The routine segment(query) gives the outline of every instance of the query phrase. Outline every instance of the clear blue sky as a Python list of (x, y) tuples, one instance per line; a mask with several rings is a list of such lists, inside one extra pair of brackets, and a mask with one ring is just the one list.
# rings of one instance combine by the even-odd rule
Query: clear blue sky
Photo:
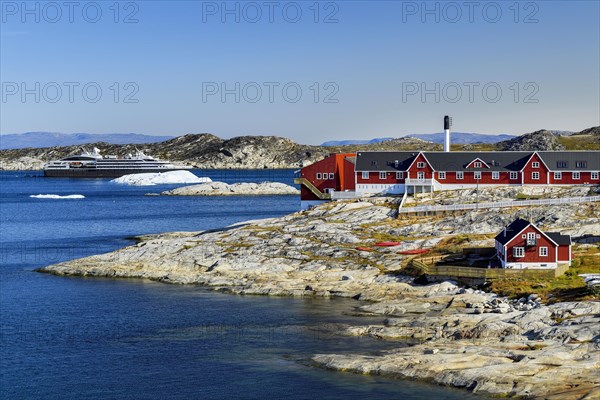
[[(27, 2), (30, 12), (23, 9), (23, 2), (2, 1), (0, 64), (2, 87), (0, 134), (36, 131), (107, 133), (130, 132), (163, 135), (210, 132), (222, 137), (256, 134), (286, 136), (303, 143), (317, 143), (331, 139), (372, 138), (441, 131), (443, 114), (453, 115), (455, 131), (518, 134), (539, 129), (579, 130), (600, 124), (600, 1), (547, 1), (525, 2), (477, 2), (472, 10), (460, 2), (424, 2), (364, 1), (319, 2), (316, 16), (314, 1), (273, 2), (272, 10), (262, 2), (227, 2), (227, 7), (240, 13), (226, 14), (221, 2), (181, 1), (120, 2), (117, 16), (112, 1), (93, 3), (82, 1), (73, 9), (59, 0), (60, 14), (48, 3)], [(239, 81), (239, 104), (231, 92), (221, 99), (222, 84), (234, 92)], [(126, 95), (138, 91), (130, 97), (138, 103), (125, 103)], [(422, 100), (421, 89), (431, 90)], [(94, 104), (97, 88), (103, 92)], [(473, 99), (469, 100), (469, 84), (473, 89)], [(256, 85), (260, 87), (263, 95), (258, 99)], [(297, 88), (302, 89), (302, 97), (295, 96)], [(87, 83), (87, 99), (82, 91)], [(69, 100), (69, 84), (74, 92)], [(96, 16), (98, 4), (102, 15)]]

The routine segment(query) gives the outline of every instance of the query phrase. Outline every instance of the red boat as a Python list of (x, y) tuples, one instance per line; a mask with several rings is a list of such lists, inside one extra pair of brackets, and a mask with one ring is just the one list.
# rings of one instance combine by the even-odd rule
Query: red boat
[(399, 254), (408, 255), (423, 254), (429, 252), (429, 250), (427, 249), (416, 249), (414, 250), (409, 250), (398, 252)]
[(379, 242), (375, 244), (375, 246), (382, 247), (390, 247), (397, 246), (401, 244), (400, 242), (387, 241), (385, 242)]

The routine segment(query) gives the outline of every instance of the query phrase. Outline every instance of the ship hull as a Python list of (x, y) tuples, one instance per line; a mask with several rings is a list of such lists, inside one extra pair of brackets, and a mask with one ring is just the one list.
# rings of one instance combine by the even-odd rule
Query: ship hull
[(68, 169), (48, 169), (44, 170), (44, 177), (61, 178), (117, 178), (128, 174), (151, 173), (164, 172), (180, 170), (189, 170), (189, 168), (161, 168), (151, 169), (147, 168), (141, 169), (98, 169), (76, 168), (72, 168)]

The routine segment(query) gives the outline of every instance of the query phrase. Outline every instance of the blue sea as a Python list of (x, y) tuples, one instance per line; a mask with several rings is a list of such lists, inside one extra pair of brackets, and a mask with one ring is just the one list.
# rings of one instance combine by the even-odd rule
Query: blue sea
[[(343, 324), (381, 323), (381, 317), (358, 317), (351, 315), (359, 302), (347, 299), (309, 299), (239, 296), (214, 292), (198, 286), (169, 285), (150, 281), (60, 277), (34, 272), (36, 268), (71, 259), (111, 251), (133, 243), (130, 236), (171, 231), (194, 231), (221, 227), (240, 221), (284, 215), (299, 210), (298, 196), (193, 197), (145, 196), (175, 187), (171, 185), (136, 187), (117, 185), (105, 179), (80, 180), (43, 178), (39, 172), (0, 172), (0, 395), (2, 399), (331, 399), (467, 399), (476, 397), (464, 391), (422, 383), (323, 370), (310, 365), (309, 358), (314, 353), (371, 353), (401, 345), (365, 338), (342, 337), (335, 334)], [(292, 184), (293, 173), (287, 170), (228, 171), (194, 171), (197, 175), (227, 182), (259, 182), (267, 180)], [(36, 194), (82, 195), (86, 198), (75, 200), (30, 198)]]

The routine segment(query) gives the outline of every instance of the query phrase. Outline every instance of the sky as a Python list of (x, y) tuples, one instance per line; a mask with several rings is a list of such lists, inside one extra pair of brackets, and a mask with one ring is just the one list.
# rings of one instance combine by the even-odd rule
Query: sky
[(417, 1), (263, 1), (206, 1), (67, 1), (43, 2), (1, 1), (0, 50), (0, 135), (32, 131), (106, 133), (131, 132), (155, 135), (174, 135), (209, 132), (224, 138), (245, 135), (279, 135), (304, 143), (320, 143), (326, 140), (363, 139), (442, 131), (443, 115), (453, 116), (453, 130), (463, 132), (522, 134), (540, 129), (577, 131), (600, 124), (600, 1)]

